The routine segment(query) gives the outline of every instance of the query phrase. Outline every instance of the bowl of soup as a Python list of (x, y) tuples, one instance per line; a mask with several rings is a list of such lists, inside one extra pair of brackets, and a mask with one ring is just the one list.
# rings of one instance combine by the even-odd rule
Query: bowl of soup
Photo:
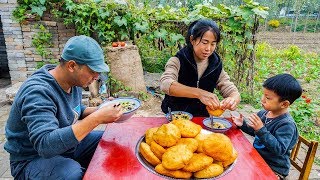
[[(193, 117), (194, 116), (190, 113), (183, 111), (173, 111), (171, 112), (172, 116), (172, 120), (191, 120)], [(170, 121), (171, 121), (170, 119), (170, 115), (168, 112), (166, 115), (167, 120)]]
[(203, 124), (205, 127), (207, 129), (214, 132), (219, 133), (224, 133), (229, 130), (232, 126), (231, 122), (223, 118), (212, 117), (208, 117), (203, 120)]
[(123, 114), (116, 122), (116, 123), (120, 123), (125, 121), (132, 117), (141, 105), (141, 101), (140, 100), (136, 98), (126, 97), (120, 97), (122, 98), (117, 98), (113, 100), (109, 101), (106, 101), (99, 106), (99, 108), (101, 108), (108, 105), (112, 104), (114, 106), (121, 106)]

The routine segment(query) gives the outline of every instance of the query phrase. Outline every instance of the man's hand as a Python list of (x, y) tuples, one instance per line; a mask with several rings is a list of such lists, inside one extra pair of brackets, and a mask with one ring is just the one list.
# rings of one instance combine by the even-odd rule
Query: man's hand
[(111, 104), (106, 106), (105, 106), (99, 109), (95, 112), (94, 111), (95, 116), (96, 116), (101, 120), (101, 124), (110, 123), (114, 122), (120, 118), (123, 113), (121, 110), (121, 106), (114, 106), (117, 104)]

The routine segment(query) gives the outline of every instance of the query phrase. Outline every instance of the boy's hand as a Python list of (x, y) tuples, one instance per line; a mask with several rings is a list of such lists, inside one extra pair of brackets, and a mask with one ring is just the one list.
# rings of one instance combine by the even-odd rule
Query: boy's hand
[(251, 127), (256, 131), (257, 131), (263, 127), (264, 125), (260, 118), (256, 115), (258, 114), (253, 114), (251, 115), (250, 115), (248, 119), (250, 121), (246, 124), (249, 124), (247, 125)]
[(243, 124), (244, 119), (242, 114), (236, 113), (240, 115), (238, 116), (237, 116), (233, 114), (231, 114), (231, 118), (234, 124), (238, 126), (242, 126)]

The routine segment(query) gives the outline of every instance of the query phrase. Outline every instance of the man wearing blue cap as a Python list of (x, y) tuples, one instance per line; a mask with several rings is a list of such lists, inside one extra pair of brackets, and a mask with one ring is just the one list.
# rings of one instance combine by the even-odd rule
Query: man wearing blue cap
[(89, 37), (81, 35), (70, 38), (63, 49), (59, 65), (46, 65), (39, 69), (26, 80), (21, 87), (18, 92), (13, 103), (5, 129), (7, 141), (4, 146), (5, 150), (10, 153), (11, 174), (17, 179), (81, 179), (85, 169), (88, 165), (102, 135), (103, 131), (91, 131), (99, 125), (116, 121), (122, 114), (120, 107), (107, 106), (99, 109), (92, 107), (86, 107), (81, 103), (82, 97), (82, 87), (86, 87), (99, 77), (99, 73), (108, 72), (109, 68), (105, 63), (102, 49), (96, 41)]

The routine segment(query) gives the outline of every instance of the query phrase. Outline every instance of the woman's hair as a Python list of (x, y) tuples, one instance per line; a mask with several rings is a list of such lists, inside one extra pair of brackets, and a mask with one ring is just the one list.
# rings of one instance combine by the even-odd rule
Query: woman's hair
[(216, 39), (217, 43), (220, 41), (220, 31), (217, 25), (213, 20), (207, 19), (200, 19), (195, 21), (190, 24), (188, 30), (187, 35), (185, 39), (188, 47), (192, 47), (192, 45), (190, 41), (190, 36), (193, 36), (193, 39), (197, 39), (198, 38), (202, 39), (203, 36), (205, 32), (210, 31), (213, 33)]

